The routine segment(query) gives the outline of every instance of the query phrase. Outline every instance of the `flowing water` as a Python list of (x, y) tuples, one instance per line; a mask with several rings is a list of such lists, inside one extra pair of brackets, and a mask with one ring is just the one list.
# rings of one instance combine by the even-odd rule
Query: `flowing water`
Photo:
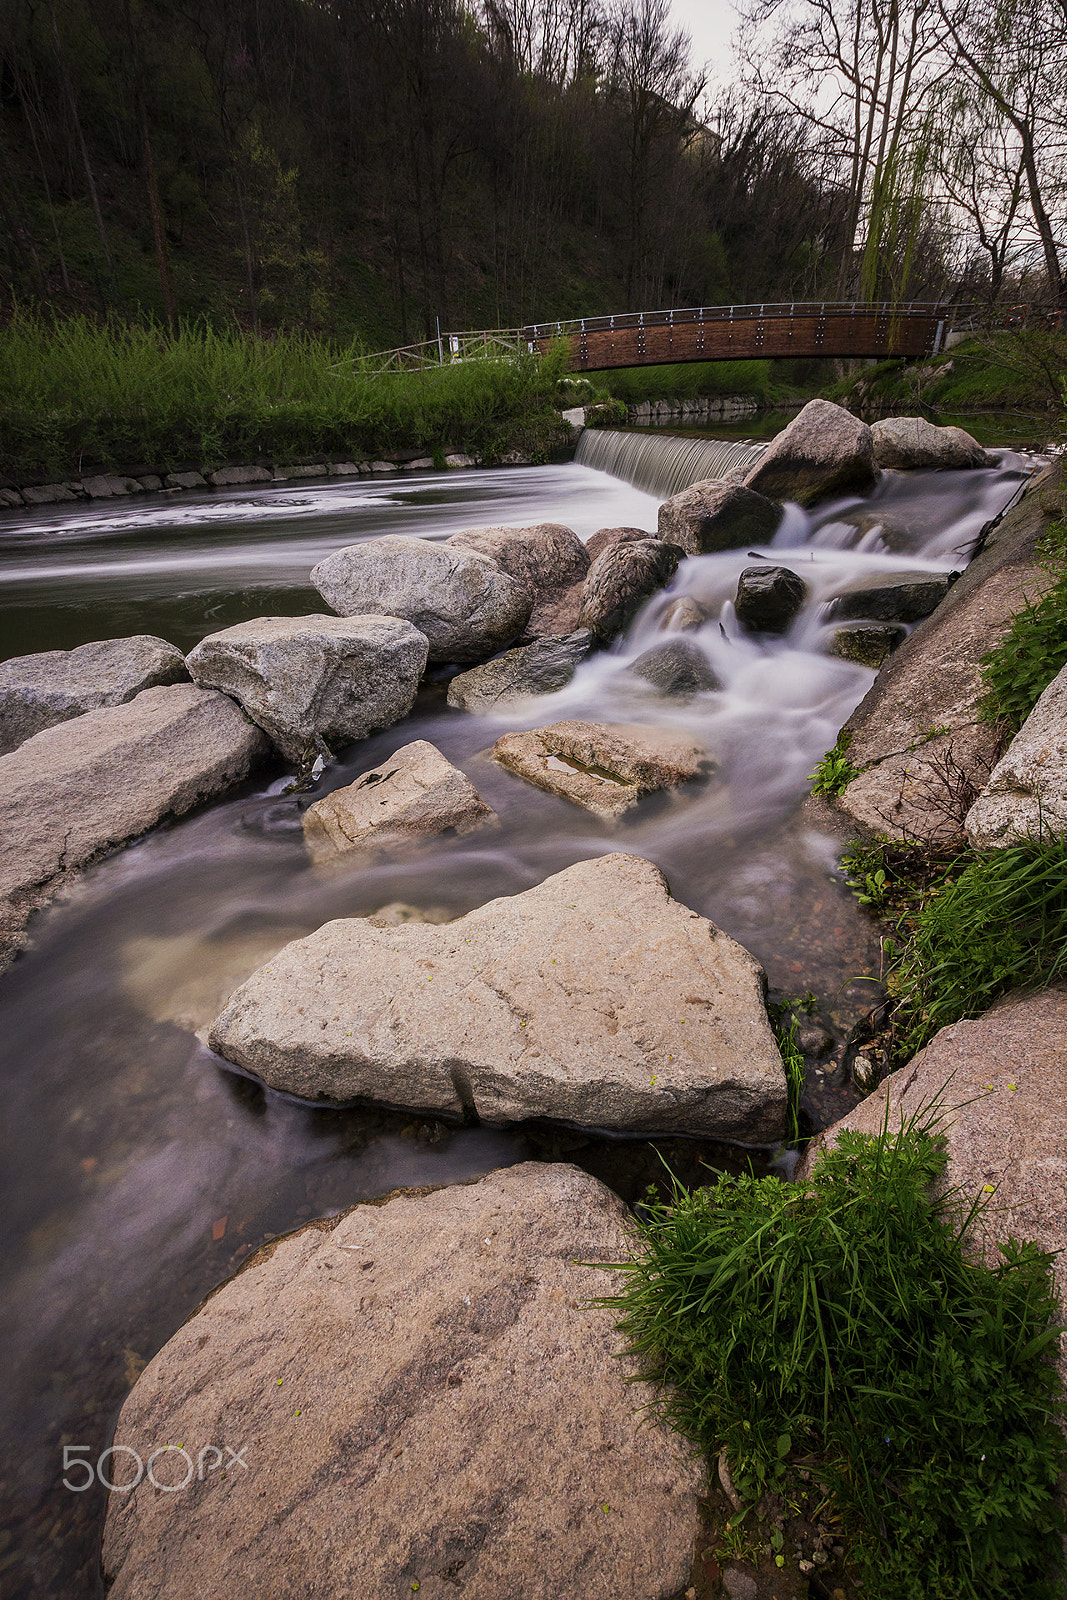
[[(315, 793), (343, 784), (411, 739), (428, 738), (468, 773), (502, 820), (492, 835), (443, 840), (382, 864), (321, 874), (310, 869), (301, 843), (300, 810), (313, 796), (287, 795), (280, 763), (219, 803), (155, 832), (87, 872), (72, 894), (36, 919), (32, 945), (3, 978), (4, 1109), (2, 1350), (0, 1591), (6, 1597), (95, 1595), (103, 1491), (63, 1488), (62, 1446), (85, 1446), (93, 1460), (108, 1443), (117, 1408), (139, 1369), (204, 1295), (265, 1238), (399, 1185), (451, 1183), (530, 1156), (578, 1161), (635, 1200), (657, 1169), (650, 1145), (548, 1128), (460, 1128), (371, 1108), (330, 1111), (294, 1103), (229, 1071), (196, 1038), (233, 986), (280, 945), (334, 917), (399, 905), (441, 919), (526, 888), (579, 859), (621, 848), (655, 859), (683, 901), (714, 920), (762, 959), (774, 988), (819, 995), (824, 1016), (842, 1031), (872, 1000), (878, 940), (841, 882), (832, 835), (799, 811), (808, 774), (873, 679), (871, 671), (822, 654), (824, 603), (848, 578), (903, 566), (940, 571), (962, 564), (981, 526), (1007, 503), (1029, 464), (1010, 456), (999, 470), (885, 477), (875, 495), (823, 505), (813, 518), (791, 507), (765, 559), (789, 562), (809, 583), (809, 603), (784, 640), (752, 639), (739, 630), (731, 602), (746, 551), (689, 560), (614, 649), (583, 663), (567, 690), (487, 719), (447, 709), (443, 678), (427, 684), (407, 721), (344, 753)], [(603, 525), (654, 526), (659, 497), (582, 464), (133, 501), (8, 516), (0, 522), (0, 606), (4, 657), (132, 632), (157, 632), (186, 649), (206, 632), (250, 616), (323, 609), (306, 580), (310, 567), (333, 548), (388, 532), (442, 538), (464, 526), (562, 521), (585, 537)], [(719, 762), (711, 782), (650, 800), (618, 830), (496, 768), (486, 753), (499, 732), (567, 717), (668, 725), (700, 737)], [(666, 702), (624, 668), (656, 639), (667, 603), (681, 592), (697, 597), (711, 618), (696, 634), (724, 688), (684, 704)], [(685, 1176), (746, 1161), (746, 1153), (679, 1140), (658, 1142)], [(806, 1102), (813, 1120), (825, 1123), (851, 1102), (849, 1088), (813, 1074)]]

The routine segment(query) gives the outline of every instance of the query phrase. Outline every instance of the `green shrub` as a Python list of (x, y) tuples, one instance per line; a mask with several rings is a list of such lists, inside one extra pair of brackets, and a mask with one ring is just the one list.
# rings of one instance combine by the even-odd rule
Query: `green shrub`
[(851, 733), (841, 732), (833, 748), (825, 753), (815, 769), (809, 776), (813, 794), (835, 795), (841, 793), (853, 779), (859, 775), (859, 770), (848, 760), (847, 753), (852, 741)]
[(892, 1137), (845, 1133), (803, 1186), (784, 1186), (774, 1178), (728, 1177), (691, 1195), (677, 1185), (669, 1203), (650, 1202), (637, 1257), (622, 1266), (629, 1287), (611, 1300), (644, 1377), (656, 1383), (658, 1411), (709, 1454), (725, 1449), (735, 1486), (748, 1502), (783, 1482), (786, 1458), (802, 1453), (851, 1524), (867, 1600), (1051, 1600), (1064, 1520), (1056, 1493), (1067, 1450), (1056, 1420), (1061, 1395), (1052, 1355), (1057, 1335), (1049, 1258), (1031, 1245), (1006, 1244), (997, 1265), (978, 1266), (964, 1258), (960, 1234), (976, 1212), (957, 1196), (929, 1199), (947, 1163), (933, 1115)]
[(1053, 526), (1043, 548), (1043, 566), (1052, 579), (1051, 587), (1037, 602), (1027, 601), (998, 645), (982, 658), (982, 671), (986, 689), (980, 709), (984, 720), (1004, 722), (1013, 733), (1019, 729), (1045, 688), (1067, 663), (1067, 561), (1066, 557), (1067, 525), (1060, 523)]

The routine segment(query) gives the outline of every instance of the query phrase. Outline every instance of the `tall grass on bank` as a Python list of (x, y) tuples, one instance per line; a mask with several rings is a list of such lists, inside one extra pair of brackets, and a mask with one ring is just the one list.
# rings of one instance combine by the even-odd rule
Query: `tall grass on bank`
[(656, 1383), (660, 1413), (710, 1455), (725, 1448), (734, 1484), (748, 1502), (785, 1481), (787, 1459), (801, 1456), (852, 1524), (867, 1600), (1052, 1600), (1064, 1518), (1055, 1493), (1067, 1450), (1056, 1420), (1061, 1393), (1051, 1355), (1057, 1334), (1049, 1257), (1030, 1245), (1007, 1244), (996, 1266), (966, 1260), (961, 1237), (978, 1210), (958, 1194), (930, 1200), (947, 1162), (932, 1112), (894, 1136), (845, 1133), (802, 1186), (785, 1186), (773, 1178), (729, 1177), (691, 1195), (678, 1185), (668, 1203), (650, 1203), (637, 1257), (621, 1267), (630, 1281), (612, 1305), (645, 1377)]
[(343, 452), (366, 456), (388, 450), (456, 448), (491, 457), (517, 445), (543, 458), (559, 440), (559, 417), (550, 404), (563, 360), (559, 352), (513, 360), (468, 362), (420, 372), (375, 375), (360, 361), (358, 349), (345, 350), (297, 333), (257, 339), (236, 329), (220, 331), (205, 324), (183, 325), (173, 338), (162, 329), (76, 317), (52, 324), (22, 316), (0, 332), (0, 473), (66, 477), (120, 466), (219, 462), (263, 456), (282, 460), (311, 453)]
[(982, 658), (982, 669), (986, 690), (980, 709), (985, 720), (1004, 723), (1011, 733), (1017, 732), (1048, 685), (1067, 663), (1067, 523), (1057, 522), (1050, 527), (1038, 550), (1041, 563), (1051, 585), (1038, 601), (1027, 600), (1004, 637)]
[(597, 388), (604, 388), (627, 406), (654, 400), (681, 401), (703, 396), (743, 394), (766, 400), (772, 389), (771, 362), (762, 360), (743, 360), (641, 367), (593, 373), (592, 380)]

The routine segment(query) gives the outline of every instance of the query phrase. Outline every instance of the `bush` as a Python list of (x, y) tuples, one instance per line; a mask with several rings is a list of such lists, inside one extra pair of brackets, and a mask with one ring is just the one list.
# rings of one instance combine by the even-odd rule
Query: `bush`
[(1014, 617), (1009, 631), (994, 649), (982, 658), (982, 669), (986, 690), (981, 707), (982, 718), (993, 722), (1002, 721), (1013, 734), (1020, 728), (1045, 688), (1067, 663), (1067, 525), (1058, 522), (1050, 531), (1043, 545), (1043, 566), (1053, 582), (1047, 592), (1036, 602), (1027, 601), (1022, 611)]

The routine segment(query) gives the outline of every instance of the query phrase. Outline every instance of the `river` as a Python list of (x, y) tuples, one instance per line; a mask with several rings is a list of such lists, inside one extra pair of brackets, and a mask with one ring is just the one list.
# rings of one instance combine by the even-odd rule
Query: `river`
[[(1009, 455), (998, 470), (885, 476), (874, 496), (825, 504), (813, 518), (791, 507), (767, 557), (790, 562), (809, 583), (809, 603), (784, 641), (753, 640), (738, 629), (731, 602), (746, 551), (685, 561), (669, 594), (692, 593), (712, 616), (696, 636), (724, 687), (685, 706), (661, 700), (623, 669), (655, 639), (668, 596), (655, 597), (616, 648), (583, 664), (568, 689), (507, 716), (480, 718), (446, 708), (444, 673), (426, 684), (409, 719), (345, 753), (316, 792), (341, 785), (414, 738), (428, 738), (468, 773), (502, 820), (491, 836), (444, 840), (406, 859), (325, 874), (311, 871), (302, 846), (300, 806), (280, 762), (221, 802), (160, 829), (88, 871), (68, 898), (36, 918), (31, 947), (3, 977), (2, 1339), (0, 1585), (6, 1600), (96, 1595), (103, 1491), (63, 1488), (63, 1445), (104, 1450), (129, 1382), (199, 1301), (265, 1238), (399, 1185), (451, 1183), (527, 1157), (576, 1160), (636, 1201), (659, 1167), (646, 1142), (597, 1139), (563, 1129), (460, 1128), (369, 1108), (333, 1112), (294, 1103), (228, 1070), (195, 1037), (231, 988), (281, 944), (330, 918), (398, 905), (441, 919), (529, 887), (577, 860), (620, 847), (656, 860), (679, 897), (754, 951), (779, 992), (813, 991), (839, 1034), (872, 1002), (880, 957), (874, 927), (856, 908), (837, 867), (838, 841), (800, 812), (809, 773), (874, 678), (871, 671), (824, 654), (823, 602), (848, 578), (883, 569), (960, 567), (981, 527), (1009, 501), (1029, 463)], [(562, 521), (585, 538), (604, 525), (655, 527), (658, 498), (606, 473), (575, 464), (111, 501), (0, 517), (0, 610), (4, 657), (135, 632), (157, 633), (186, 650), (206, 633), (251, 616), (324, 610), (306, 580), (312, 565), (338, 546), (392, 532), (440, 539), (463, 527)], [(650, 800), (617, 832), (496, 767), (485, 753), (500, 732), (567, 717), (666, 724), (699, 736), (720, 763), (711, 784)], [(746, 1151), (664, 1139), (658, 1145), (686, 1178), (748, 1162)], [(811, 1120), (822, 1125), (853, 1102), (853, 1090), (813, 1071), (804, 1102)]]

